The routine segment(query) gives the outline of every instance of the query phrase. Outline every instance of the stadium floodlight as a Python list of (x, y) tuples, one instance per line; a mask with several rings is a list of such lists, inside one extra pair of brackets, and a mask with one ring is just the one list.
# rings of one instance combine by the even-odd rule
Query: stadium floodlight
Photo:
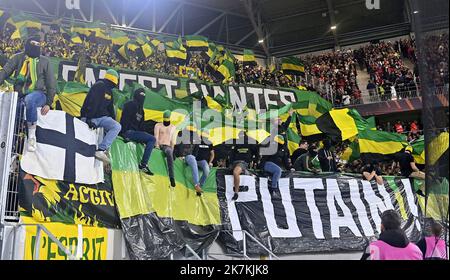
[(264, 39), (260, 39), (259, 38), (258, 43), (262, 44), (264, 41)]
[(415, 14), (420, 13), (418, 12), (420, 11), (416, 10), (412, 12)]
[(336, 30), (337, 26), (335, 25), (333, 25), (329, 28), (332, 30)]

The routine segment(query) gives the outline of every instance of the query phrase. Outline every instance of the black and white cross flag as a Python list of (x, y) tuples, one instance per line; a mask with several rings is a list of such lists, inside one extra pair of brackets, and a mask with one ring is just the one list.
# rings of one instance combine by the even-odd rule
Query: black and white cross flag
[(39, 112), (36, 130), (36, 151), (29, 153), (25, 144), (24, 153), (21, 162), (21, 168), (26, 172), (43, 178), (64, 181), (71, 183), (90, 184), (95, 184), (104, 181), (103, 166), (102, 162), (94, 158), (98, 136), (96, 132), (91, 130), (84, 122), (62, 111), (50, 111), (43, 117)]

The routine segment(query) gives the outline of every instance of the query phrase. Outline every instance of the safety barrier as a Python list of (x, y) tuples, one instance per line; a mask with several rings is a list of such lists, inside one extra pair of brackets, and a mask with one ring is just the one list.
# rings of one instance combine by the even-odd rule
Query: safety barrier
[[(242, 245), (243, 249), (242, 250), (242, 254), (225, 254), (207, 253), (207, 256), (214, 260), (218, 260), (220, 259), (214, 256), (220, 256), (236, 258), (249, 260), (253, 259), (248, 255), (247, 251), (247, 247), (248, 239), (249, 239), (257, 244), (257, 246), (264, 250), (268, 255), (270, 260), (274, 259), (279, 260), (280, 258), (272, 252), (272, 250), (268, 248), (259, 241), (247, 231), (245, 230), (221, 230), (221, 234), (222, 233), (228, 234), (232, 236), (234, 231), (235, 232), (241, 232), (243, 235)], [(271, 246), (271, 241), (269, 236), (268, 238), (268, 244), (270, 248)]]

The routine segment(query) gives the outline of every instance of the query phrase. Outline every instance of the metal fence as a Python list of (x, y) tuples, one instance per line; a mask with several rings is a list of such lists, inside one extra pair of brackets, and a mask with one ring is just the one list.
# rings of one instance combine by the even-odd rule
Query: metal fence
[[(386, 101), (408, 99), (422, 96), (420, 86), (406, 87), (399, 87), (394, 90), (387, 89), (381, 92), (379, 89), (369, 90), (365, 89), (361, 90), (361, 99), (357, 99), (351, 98), (347, 101), (343, 99), (341, 103), (336, 102), (336, 91), (326, 82), (320, 81), (314, 77), (309, 78), (310, 83), (321, 96), (332, 103), (333, 107), (338, 108), (354, 105), (377, 103)], [(434, 95), (443, 95), (448, 96), (449, 92), (449, 84), (444, 84), (446, 85), (432, 86)]]
[(2, 127), (2, 132), (7, 134), (3, 138), (12, 140), (10, 144), (6, 145), (6, 140), (4, 147), (4, 159), (2, 163), (4, 172), (3, 175), (3, 180), (1, 183), (2, 202), (3, 204), (0, 215), (1, 221), (18, 222), (19, 218), (18, 193), (20, 166), (19, 168), (19, 162), (22, 152), (24, 143), (25, 135), (24, 106), (21, 104), (17, 105), (17, 98), (9, 98), (14, 94), (7, 93), (3, 93), (4, 96), (11, 95), (6, 98), (2, 98), (1, 103), (2, 113), (2, 117), (6, 122), (10, 123), (9, 127)]

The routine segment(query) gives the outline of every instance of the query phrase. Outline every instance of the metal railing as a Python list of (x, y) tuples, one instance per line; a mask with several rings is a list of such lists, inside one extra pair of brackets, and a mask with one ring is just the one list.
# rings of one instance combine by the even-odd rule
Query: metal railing
[[(40, 244), (42, 232), (44, 232), (48, 237), (53, 242), (67, 255), (68, 260), (79, 260), (82, 258), (78, 258), (66, 247), (42, 224), (17, 224), (14, 226), (13, 235), (14, 233), (13, 239), (11, 255), (15, 257), (16, 251), (16, 240), (17, 230), (23, 227), (30, 226), (34, 226), (37, 228), (35, 241), (34, 245), (33, 256), (33, 260), (39, 260), (40, 250), (41, 249)], [(79, 246), (83, 246), (82, 242)]]
[(0, 131), (1, 143), (0, 158), (1, 162), (0, 187), (0, 222), (8, 221), (17, 222), (19, 218), (18, 200), (19, 166), (19, 156), (23, 147), (23, 136), (24, 128), (21, 124), (23, 121), (23, 106), (17, 106), (18, 98), (17, 93), (0, 93), (0, 118), (1, 124)]
[[(248, 238), (255, 243), (266, 252), (271, 260), (273, 259), (280, 260), (280, 258), (273, 253), (271, 249), (268, 248), (263, 244), (259, 241), (247, 231), (245, 230), (221, 230), (221, 232), (228, 234), (232, 236), (233, 236), (233, 232), (241, 232), (243, 235), (242, 245), (243, 249), (242, 254), (214, 254), (208, 253), (208, 256), (226, 256), (234, 258), (235, 257), (239, 258), (243, 258), (247, 260), (252, 260), (252, 258), (248, 256), (247, 248)], [(271, 247), (271, 239), (269, 235), (268, 240), (269, 247)], [(212, 257), (212, 259), (217, 259), (219, 258)]]
[(9, 221), (17, 222), (19, 219), (18, 190), (19, 179), (20, 173), (20, 167), (19, 163), (21, 155), (23, 150), (26, 132), (26, 124), (24, 118), (24, 104), (20, 101), (17, 102), (21, 102), (17, 108), (15, 116), (15, 125), (13, 135), (13, 143), (11, 155), (11, 159), (9, 179), (7, 194), (6, 205), (4, 213), (4, 220)]
[[(324, 98), (332, 103), (333, 107), (337, 108), (355, 105), (375, 103), (387, 101), (413, 98), (421, 96), (420, 84), (409, 85), (403, 85), (395, 88), (395, 92), (389, 89), (385, 89), (383, 93), (377, 88), (372, 90), (360, 89), (361, 98), (357, 99), (351, 98), (348, 102), (336, 103), (336, 90), (328, 83), (330, 82), (323, 81), (312, 75), (306, 75), (305, 79), (306, 83), (310, 85)], [(449, 83), (444, 85), (437, 85), (433, 87), (434, 95), (448, 95), (449, 91)]]

